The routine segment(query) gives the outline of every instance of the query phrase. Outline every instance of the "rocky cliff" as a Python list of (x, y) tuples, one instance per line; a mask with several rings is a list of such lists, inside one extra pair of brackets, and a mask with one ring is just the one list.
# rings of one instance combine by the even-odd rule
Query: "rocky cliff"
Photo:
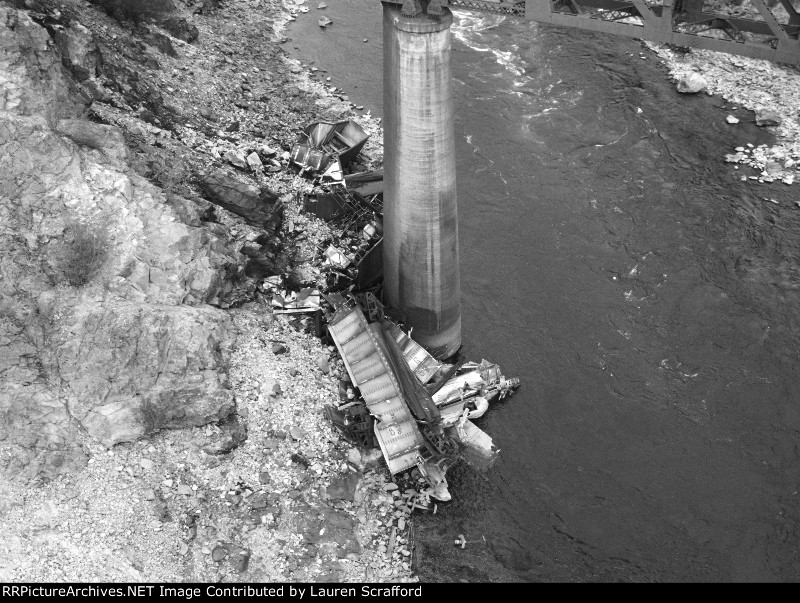
[[(237, 333), (225, 309), (251, 298), (255, 284), (245, 271), (252, 258), (238, 252), (242, 245), (266, 234), (269, 240), (280, 223), (277, 196), (262, 197), (255, 228), (205, 200), (184, 198), (175, 186), (166, 192), (142, 176), (142, 146), (163, 131), (155, 126), (143, 133), (141, 142), (130, 151), (131, 132), (100, 121), (88, 107), (113, 95), (96, 77), (121, 70), (123, 63), (110, 63), (87, 28), (73, 18), (57, 23), (53, 13), (32, 15), (7, 3), (0, 3), (0, 374), (0, 470), (12, 479), (48, 478), (83, 464), (85, 437), (110, 446), (167, 427), (198, 425), (227, 418), (234, 412), (234, 401), (227, 382), (227, 368)], [(155, 89), (142, 84), (132, 94), (151, 99)], [(172, 161), (163, 153), (150, 156), (151, 163)], [(162, 124), (170, 110), (162, 109)]]

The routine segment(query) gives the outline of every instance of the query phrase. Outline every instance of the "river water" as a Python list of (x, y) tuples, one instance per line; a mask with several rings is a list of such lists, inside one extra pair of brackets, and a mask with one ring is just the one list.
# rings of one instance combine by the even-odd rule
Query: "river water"
[[(800, 576), (800, 380), (798, 365), (800, 222), (797, 187), (748, 183), (721, 157), (738, 145), (768, 143), (770, 134), (754, 125), (752, 115), (711, 96), (679, 96), (654, 56), (635, 41), (463, 11), (456, 13), (453, 48), (464, 349), (467, 358), (497, 361), (508, 376), (520, 376), (524, 384), (514, 397), (492, 408), (479, 423), (501, 449), (500, 462), (485, 476), (457, 466), (448, 475), (454, 502), (416, 520), (417, 569), (426, 581), (549, 581), (798, 580)], [(377, 0), (329, 0), (324, 12), (314, 2), (288, 29), (287, 51), (321, 69), (356, 102), (381, 114), (381, 8)], [(316, 22), (323, 12), (335, 22), (323, 31)], [(463, 550), (452, 545), (459, 533), (469, 541)], [(728, 112), (742, 119), (734, 128), (724, 121)]]

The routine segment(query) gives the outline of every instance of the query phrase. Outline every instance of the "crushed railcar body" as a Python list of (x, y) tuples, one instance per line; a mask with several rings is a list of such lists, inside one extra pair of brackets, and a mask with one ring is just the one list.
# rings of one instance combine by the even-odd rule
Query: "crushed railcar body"
[[(431, 496), (439, 500), (449, 500), (445, 471), (461, 458), (479, 469), (489, 468), (498, 455), (490, 437), (469, 420), (483, 415), (490, 402), (504, 398), (519, 386), (519, 379), (505, 379), (497, 365), (486, 362), (464, 364), (457, 368), (439, 362), (391, 321), (385, 319), (370, 323), (357, 303), (347, 303), (339, 307), (329, 322), (328, 329), (340, 353), (353, 386), (359, 391), (366, 409), (373, 419), (373, 432), (391, 473), (396, 474), (416, 467), (429, 483)], [(349, 400), (338, 409), (326, 408), (326, 414), (350, 442), (366, 442), (365, 427), (368, 423), (357, 403)]]
[(307, 170), (318, 175), (321, 182), (333, 183), (345, 185), (343, 170), (360, 152), (369, 137), (353, 119), (337, 122), (316, 122), (309, 125), (304, 129), (301, 139), (293, 148), (291, 152), (291, 162), (300, 167), (303, 171)]

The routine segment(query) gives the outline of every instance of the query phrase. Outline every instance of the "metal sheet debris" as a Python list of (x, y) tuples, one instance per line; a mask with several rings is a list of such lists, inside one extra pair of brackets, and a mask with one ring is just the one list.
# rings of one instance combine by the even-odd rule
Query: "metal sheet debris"
[(297, 292), (290, 292), (284, 291), (274, 294), (272, 299), (273, 313), (278, 314), (310, 313), (320, 310), (320, 292), (316, 289), (304, 288)]
[(374, 431), (374, 419), (367, 409), (366, 404), (359, 402), (352, 402), (337, 407), (329, 402), (323, 408), (326, 416), (351, 444), (366, 448), (371, 448), (376, 446)]
[(346, 184), (349, 189), (357, 189), (359, 193), (366, 197), (382, 194), (384, 189), (383, 178), (383, 169), (351, 174), (345, 177)]
[(338, 269), (346, 269), (351, 262), (351, 261), (343, 252), (331, 245), (324, 253), (326, 257), (325, 263), (330, 265)]
[(424, 385), (429, 382), (434, 375), (440, 370), (442, 364), (437, 361), (421, 346), (405, 333), (396, 325), (391, 322), (390, 332), (402, 349), (405, 360), (409, 367), (415, 374), (420, 383)]
[(381, 238), (363, 257), (358, 264), (357, 287), (360, 290), (366, 290), (383, 280), (383, 239)]
[(391, 473), (395, 474), (415, 466), (420, 462), (420, 454), (425, 445), (420, 431), (401, 395), (401, 388), (376, 340), (375, 325), (370, 325), (357, 305), (341, 307), (329, 324), (329, 331), (341, 355), (352, 382), (359, 389), (369, 411), (377, 419), (373, 428)]
[(360, 153), (369, 136), (353, 119), (337, 122), (316, 122), (309, 125), (304, 129), (301, 139), (293, 148), (291, 154), (291, 162), (301, 167), (301, 173), (306, 170), (318, 175), (322, 182), (332, 182), (345, 184), (343, 169)]
[[(352, 300), (340, 304), (329, 322), (329, 332), (340, 353), (353, 386), (363, 398), (365, 408), (374, 419), (374, 433), (391, 473), (395, 474), (416, 466), (429, 484), (428, 495), (442, 501), (450, 499), (445, 474), (448, 468), (460, 459), (479, 469), (486, 469), (496, 460), (498, 452), (489, 436), (469, 420), (483, 415), (491, 402), (504, 398), (519, 386), (519, 379), (506, 379), (496, 364), (469, 362), (450, 370), (449, 365), (438, 362), (397, 325), (385, 318), (369, 323), (360, 306)], [(355, 438), (354, 432), (346, 432), (345, 418), (331, 410), (326, 410), (333, 422), (348, 438)], [(426, 382), (435, 385), (433, 395), (425, 387)], [(353, 408), (348, 389), (347, 403), (342, 408)], [(436, 377), (448, 380), (443, 386), (434, 382)]]

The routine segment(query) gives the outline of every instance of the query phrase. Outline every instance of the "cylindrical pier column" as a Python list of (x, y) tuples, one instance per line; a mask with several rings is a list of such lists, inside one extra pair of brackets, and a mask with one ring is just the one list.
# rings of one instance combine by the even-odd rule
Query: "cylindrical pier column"
[(451, 33), (452, 15), (446, 7), (440, 19), (429, 18), (425, 12), (427, 2), (422, 0), (423, 12), (414, 18), (401, 16), (399, 5), (384, 3), (384, 253), (384, 288), (387, 302), (402, 311), (413, 329), (412, 337), (438, 358), (446, 358), (454, 354), (461, 345), (461, 326), (455, 152), (451, 82)]

